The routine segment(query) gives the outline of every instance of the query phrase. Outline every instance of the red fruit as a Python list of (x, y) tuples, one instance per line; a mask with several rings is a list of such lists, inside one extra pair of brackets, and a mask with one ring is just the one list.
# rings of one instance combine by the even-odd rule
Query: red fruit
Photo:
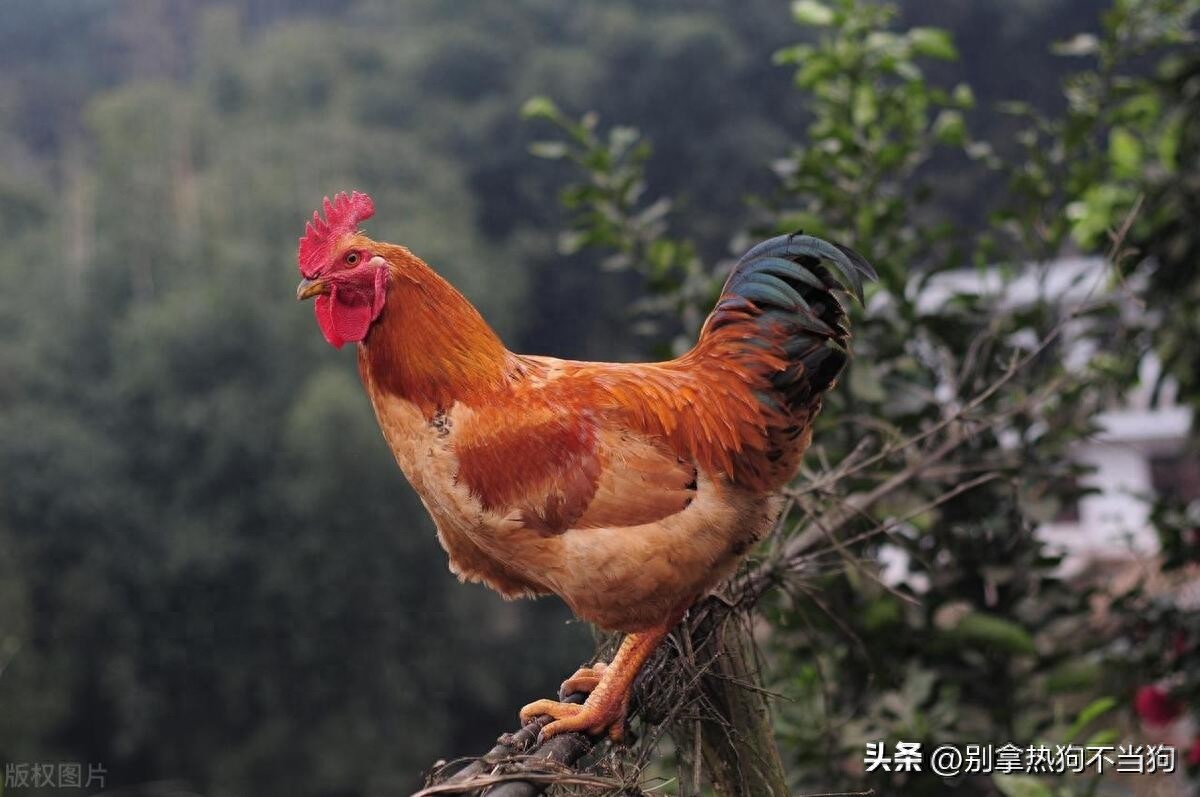
[(1183, 706), (1171, 698), (1167, 692), (1160, 687), (1151, 685), (1139, 687), (1134, 700), (1134, 709), (1144, 723), (1151, 726), (1163, 726), (1169, 724), (1178, 718), (1183, 712)]
[(1200, 737), (1196, 737), (1187, 753), (1186, 761), (1189, 766), (1200, 766)]

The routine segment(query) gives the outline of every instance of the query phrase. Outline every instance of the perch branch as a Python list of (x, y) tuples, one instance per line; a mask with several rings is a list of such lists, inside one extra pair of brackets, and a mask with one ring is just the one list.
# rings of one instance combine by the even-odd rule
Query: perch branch
[[(594, 746), (587, 736), (577, 733), (562, 734), (542, 743), (538, 742), (540, 731), (552, 721), (550, 717), (540, 715), (516, 731), (502, 735), (491, 750), (447, 777), (441, 778), (456, 762), (443, 765), (434, 771), (429, 784), (411, 797), (431, 797), (435, 795), (456, 795), (485, 794), (489, 797), (536, 797), (552, 782), (562, 783), (569, 774), (571, 782), (581, 785), (584, 779), (591, 785), (612, 785), (610, 780), (575, 774), (570, 768)], [(587, 696), (577, 693), (565, 697), (563, 702), (582, 703)]]

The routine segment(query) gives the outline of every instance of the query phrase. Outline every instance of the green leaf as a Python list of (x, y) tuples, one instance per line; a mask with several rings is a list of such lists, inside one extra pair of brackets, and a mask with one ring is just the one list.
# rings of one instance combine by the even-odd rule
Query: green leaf
[(1008, 653), (1032, 655), (1036, 652), (1032, 636), (1021, 626), (1005, 618), (980, 612), (972, 612), (963, 617), (952, 633), (964, 643), (997, 649)]
[(1166, 170), (1173, 173), (1178, 167), (1178, 152), (1184, 128), (1184, 117), (1180, 114), (1171, 118), (1163, 128), (1155, 144), (1156, 153), (1160, 162)]
[(907, 56), (908, 50), (900, 36), (890, 31), (872, 31), (867, 36), (864, 43), (868, 51), (883, 53), (894, 58), (901, 58)]
[(675, 262), (678, 251), (677, 243), (667, 239), (657, 239), (649, 247), (646, 254), (647, 261), (655, 274), (666, 274)]
[(1118, 701), (1112, 697), (1103, 697), (1091, 702), (1081, 711), (1065, 737), (1067, 741), (1075, 739), (1090, 723), (1112, 710), (1118, 705)]
[(1094, 662), (1067, 662), (1052, 670), (1046, 677), (1045, 687), (1048, 693), (1055, 694), (1083, 692), (1093, 688), (1098, 684), (1103, 673), (1102, 667)]
[(1112, 130), (1109, 135), (1109, 161), (1115, 175), (1121, 179), (1130, 179), (1136, 177), (1141, 170), (1143, 152), (1141, 142), (1127, 128), (1117, 127)]
[(826, 230), (820, 215), (811, 212), (801, 211), (785, 211), (780, 212), (779, 218), (773, 226), (779, 234), (786, 234), (798, 230), (802, 230), (809, 234), (820, 236), (828, 234)]
[(542, 118), (552, 120), (560, 119), (561, 113), (556, 104), (546, 96), (533, 96), (525, 102), (520, 111), (521, 117), (525, 119), (533, 119)]
[(810, 45), (800, 44), (780, 49), (772, 55), (772, 62), (777, 65), (791, 65), (804, 63), (813, 52), (813, 48)]
[(1058, 55), (1069, 56), (1085, 56), (1097, 53), (1100, 47), (1100, 41), (1094, 34), (1081, 33), (1065, 41), (1055, 43), (1051, 48), (1052, 52)]
[(827, 78), (832, 77), (836, 74), (836, 67), (826, 59), (812, 59), (802, 65), (797, 72), (794, 79), (797, 85), (803, 88), (811, 88)]
[(958, 52), (948, 31), (939, 28), (925, 27), (917, 27), (908, 31), (908, 37), (911, 43), (915, 54), (941, 60), (957, 60)]
[(814, 26), (827, 26), (833, 23), (835, 19), (835, 14), (833, 10), (824, 4), (815, 0), (794, 0), (791, 9), (793, 18), (799, 25)]
[(1141, 92), (1130, 97), (1121, 104), (1114, 115), (1114, 121), (1118, 122), (1144, 126), (1153, 125), (1162, 117), (1162, 103), (1158, 97), (1148, 92)]
[(921, 79), (923, 74), (920, 68), (915, 64), (907, 60), (902, 60), (895, 64), (894, 69), (897, 75), (907, 81), (917, 81)]
[(855, 89), (852, 115), (854, 123), (862, 128), (874, 122), (877, 117), (877, 105), (874, 87), (868, 83), (862, 83)]
[(618, 157), (626, 152), (633, 144), (637, 143), (640, 137), (639, 131), (635, 128), (627, 126), (614, 126), (609, 133), (609, 145), (613, 152), (614, 156)]
[(873, 403), (883, 401), (887, 395), (878, 367), (863, 358), (854, 362), (849, 371), (849, 386), (852, 393), (861, 400), (868, 403)]
[(932, 127), (933, 134), (940, 143), (950, 146), (963, 146), (966, 142), (967, 138), (965, 122), (962, 113), (956, 110), (943, 110), (937, 116)]
[(1110, 745), (1120, 738), (1120, 734), (1118, 730), (1114, 728), (1106, 728), (1100, 730), (1093, 734), (1085, 741), (1084, 745), (1088, 747), (1096, 747)]
[(1080, 200), (1069, 203), (1066, 208), (1066, 215), (1071, 224), (1071, 235), (1081, 247), (1088, 248), (1103, 237), (1105, 233), (1116, 225), (1119, 212), (1132, 201), (1132, 189), (1112, 183), (1101, 183), (1087, 189)]
[(1053, 797), (1050, 788), (1036, 778), (1028, 775), (1017, 775), (997, 773), (993, 775), (993, 781), (998, 789), (1007, 797)]
[(579, 231), (562, 231), (558, 237), (558, 244), (557, 248), (559, 253), (565, 255), (571, 255), (581, 251), (587, 242), (587, 238), (586, 233)]
[(975, 107), (975, 96), (970, 86), (964, 83), (960, 83), (954, 88), (952, 97), (954, 104), (961, 108), (967, 109)]
[(529, 152), (536, 157), (548, 159), (558, 159), (564, 157), (568, 151), (567, 145), (563, 142), (557, 141), (541, 141), (532, 143), (529, 147)]
[(1017, 101), (1002, 101), (995, 104), (996, 110), (1004, 114), (1015, 116), (1030, 116), (1034, 114), (1034, 108), (1028, 103)]

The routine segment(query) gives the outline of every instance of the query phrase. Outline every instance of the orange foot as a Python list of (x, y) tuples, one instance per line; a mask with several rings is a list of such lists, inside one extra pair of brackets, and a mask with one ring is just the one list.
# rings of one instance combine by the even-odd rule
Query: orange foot
[(540, 738), (544, 740), (565, 732), (582, 732), (592, 736), (608, 735), (613, 741), (620, 741), (623, 737), (631, 689), (636, 675), (646, 660), (668, 632), (671, 625), (629, 635), (624, 639), (611, 664), (582, 668), (562, 685), (562, 694), (583, 691), (590, 693), (582, 705), (540, 699), (525, 706), (520, 713), (522, 724), (527, 723), (539, 715), (548, 715), (554, 720), (542, 729)]
[(545, 740), (562, 733), (571, 732), (581, 732), (591, 736), (600, 736), (606, 732), (612, 741), (619, 742), (623, 738), (627, 701), (611, 700), (593, 701), (590, 697), (583, 705), (573, 704), (544, 699), (525, 705), (520, 714), (522, 723), (526, 723), (540, 715), (547, 715), (555, 719), (541, 730), (539, 738)]
[(582, 667), (573, 675), (564, 681), (560, 687), (559, 693), (560, 698), (576, 693), (590, 694), (596, 688), (608, 666), (607, 662), (599, 662), (589, 667)]

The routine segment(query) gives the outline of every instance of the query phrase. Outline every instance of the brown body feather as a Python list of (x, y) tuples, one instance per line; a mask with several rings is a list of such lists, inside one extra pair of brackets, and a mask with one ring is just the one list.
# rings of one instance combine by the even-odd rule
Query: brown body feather
[(781, 504), (776, 491), (790, 478), (811, 438), (811, 423), (820, 406), (819, 389), (801, 401), (776, 400), (775, 378), (795, 365), (751, 303), (733, 303), (711, 318), (695, 349), (676, 360), (649, 364), (586, 363), (511, 354), (465, 298), (407, 249), (369, 242), (389, 261), (392, 273), (387, 305), (359, 350), (360, 371), (387, 440), (400, 465), (434, 518), (453, 571), (463, 578), (485, 582), (506, 596), (558, 593), (578, 615), (605, 628), (633, 631), (660, 625), (730, 574), (749, 548), (772, 525)]

